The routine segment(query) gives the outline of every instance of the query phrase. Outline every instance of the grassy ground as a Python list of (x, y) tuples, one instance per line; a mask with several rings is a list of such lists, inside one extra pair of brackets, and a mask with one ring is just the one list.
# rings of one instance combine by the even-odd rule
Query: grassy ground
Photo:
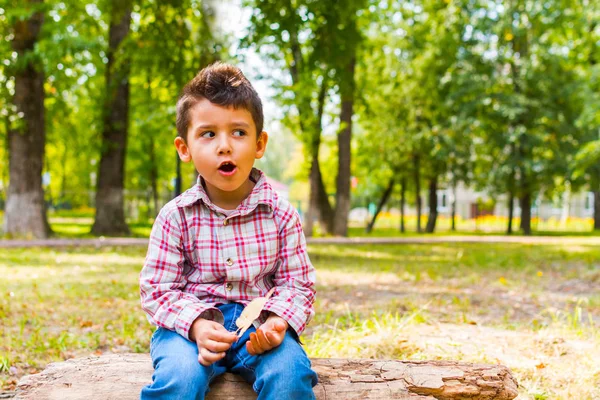
[[(308, 355), (315, 357), (351, 357), (417, 359), (445, 359), (504, 364), (512, 369), (520, 384), (520, 399), (600, 399), (600, 249), (589, 246), (473, 245), (452, 244), (444, 245), (310, 246), (309, 252), (319, 274), (317, 314), (304, 336)], [(11, 390), (20, 376), (42, 370), (49, 362), (95, 353), (132, 351), (147, 352), (152, 330), (139, 307), (137, 280), (145, 251), (141, 248), (63, 249), (4, 249), (0, 254), (0, 382), (4, 390)]]
[[(93, 221), (93, 211), (82, 212), (68, 211), (50, 212), (49, 220), (55, 236), (69, 238), (89, 238), (93, 236), (90, 232)], [(506, 227), (506, 220), (499, 217), (482, 217), (476, 222), (472, 220), (458, 220), (457, 227), (458, 231), (451, 231), (448, 218), (440, 217), (434, 236), (459, 235), (501, 235), (505, 233)], [(395, 217), (384, 214), (379, 220), (374, 230), (367, 234), (363, 225), (355, 223), (349, 229), (349, 237), (377, 237), (416, 236), (422, 235), (416, 232), (416, 217), (407, 218), (406, 233), (400, 234)], [(534, 235), (553, 236), (600, 236), (600, 231), (592, 231), (593, 222), (586, 220), (572, 220), (569, 224), (563, 225), (552, 224), (552, 221), (533, 221)], [(152, 220), (129, 222), (132, 237), (148, 237), (152, 226)], [(515, 235), (519, 234), (518, 229), (518, 219), (514, 220)], [(427, 219), (423, 217), (422, 225), (424, 229)], [(321, 236), (317, 227), (315, 236)]]

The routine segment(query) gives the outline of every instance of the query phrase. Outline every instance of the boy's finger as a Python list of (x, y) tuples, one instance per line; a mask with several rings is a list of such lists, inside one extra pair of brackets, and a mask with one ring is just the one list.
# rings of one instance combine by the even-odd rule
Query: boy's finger
[(250, 336), (250, 341), (253, 347), (255, 354), (260, 354), (265, 351), (261, 346), (259, 341), (258, 340), (256, 333), (251, 333)]
[(210, 365), (219, 360), (225, 356), (225, 352), (213, 352), (205, 348), (201, 348), (199, 352), (199, 362), (201, 358)]
[(256, 331), (257, 338), (261, 348), (264, 351), (271, 349), (273, 347), (269, 342), (265, 334), (265, 333), (266, 332), (261, 329), (260, 329)]
[(257, 355), (256, 351), (255, 351), (253, 346), (251, 342), (252, 341), (247, 341), (246, 344), (246, 349), (250, 355)]
[(212, 330), (209, 336), (209, 339), (219, 342), (230, 343), (230, 344), (234, 342), (237, 338), (237, 336), (232, 332), (230, 332), (226, 330), (221, 331), (219, 330)]
[(266, 337), (271, 347), (275, 347), (279, 345), (283, 340), (283, 335), (280, 333), (266, 332)]
[(221, 342), (212, 340), (208, 340), (204, 343), (204, 347), (212, 352), (218, 353), (223, 352), (227, 350), (231, 347), (231, 343), (225, 342)]

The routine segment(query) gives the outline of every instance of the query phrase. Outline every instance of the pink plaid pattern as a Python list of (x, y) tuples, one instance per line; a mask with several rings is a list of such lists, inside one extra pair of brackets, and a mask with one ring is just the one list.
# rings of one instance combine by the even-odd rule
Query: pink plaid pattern
[(259, 170), (253, 169), (251, 179), (256, 182), (253, 191), (228, 218), (216, 209), (201, 184), (197, 184), (164, 206), (157, 217), (151, 233), (147, 255), (140, 276), (140, 289), (142, 306), (152, 324), (174, 330), (187, 339), (192, 322), (199, 316), (221, 322), (224, 317), (215, 306), (230, 302), (246, 304), (253, 299), (265, 295), (272, 287), (276, 288), (259, 321), (263, 323), (269, 311), (281, 316), (300, 335), (314, 314), (315, 285), (315, 271), (306, 252), (306, 244), (298, 214), (291, 204), (277, 195)]

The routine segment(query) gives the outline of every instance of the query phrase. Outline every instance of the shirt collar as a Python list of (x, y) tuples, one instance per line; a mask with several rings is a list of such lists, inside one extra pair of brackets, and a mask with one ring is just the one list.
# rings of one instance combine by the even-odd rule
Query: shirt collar
[[(244, 199), (237, 209), (241, 215), (245, 215), (251, 212), (260, 205), (267, 205), (273, 212), (274, 208), (274, 191), (267, 181), (263, 172), (255, 168), (253, 168), (248, 178), (255, 182), (255, 186), (246, 199)], [(197, 183), (181, 195), (177, 201), (178, 206), (182, 208), (188, 207), (194, 205), (197, 201), (202, 201), (206, 206), (215, 211), (215, 206), (209, 198), (202, 184), (202, 178), (198, 175)]]

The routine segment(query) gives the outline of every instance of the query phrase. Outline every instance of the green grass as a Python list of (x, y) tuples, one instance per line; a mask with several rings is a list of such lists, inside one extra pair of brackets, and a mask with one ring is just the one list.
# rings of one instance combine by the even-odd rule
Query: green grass
[[(63, 210), (49, 211), (48, 216), (54, 237), (65, 238), (94, 238), (90, 231), (94, 220), (94, 209), (82, 209), (80, 210)], [(426, 236), (471, 235), (483, 236), (496, 235), (504, 235), (506, 228), (506, 219), (498, 217), (481, 217), (476, 224), (474, 220), (458, 220), (457, 226), (458, 231), (451, 231), (449, 219), (441, 216), (435, 232)], [(356, 224), (350, 227), (348, 233), (350, 237), (407, 237), (422, 236), (423, 234), (416, 232), (416, 217), (407, 217), (407, 230), (404, 234), (399, 232), (397, 217), (384, 213), (378, 220), (374, 230), (367, 234), (364, 227)], [(544, 221), (533, 221), (533, 234), (543, 236), (600, 236), (600, 231), (591, 230), (592, 223), (591, 219), (573, 219), (563, 226), (552, 220)], [(139, 221), (128, 221), (132, 237), (149, 237), (153, 220), (143, 218)], [(518, 219), (514, 221), (515, 237), (521, 234), (518, 230)], [(322, 236), (317, 225), (315, 232), (316, 237)], [(426, 223), (426, 216), (424, 216), (422, 222), (423, 230)], [(0, 234), (1, 234), (2, 214), (0, 210)]]
[[(48, 218), (51, 228), (53, 237), (72, 239), (92, 238), (97, 237), (90, 232), (94, 221), (94, 210), (89, 209), (83, 210), (68, 210), (52, 211), (48, 212)], [(128, 221), (130, 232), (129, 237), (136, 237), (145, 238), (149, 237), (153, 221), (152, 219), (137, 221)], [(5, 234), (3, 230), (3, 214), (0, 210), (0, 240)]]
[[(408, 231), (401, 233), (398, 228), (382, 227), (377, 227), (371, 232), (367, 234), (364, 227), (353, 226), (348, 229), (348, 236), (353, 237), (420, 237), (438, 236), (442, 237), (447, 236), (487, 236), (506, 235), (505, 229), (489, 230), (478, 230), (460, 229), (456, 231), (446, 230), (441, 230), (437, 229), (436, 232), (429, 234), (419, 233), (413, 230)], [(571, 237), (596, 237), (600, 236), (600, 231), (596, 230), (582, 231), (560, 231), (534, 230), (532, 234), (538, 236), (551, 236), (558, 237), (562, 236)], [(522, 236), (522, 231), (514, 230), (512, 236)]]
[[(343, 357), (421, 359), (450, 359), (474, 362), (503, 363), (512, 369), (520, 383), (521, 398), (591, 399), (600, 397), (600, 342), (598, 327), (600, 320), (600, 249), (593, 246), (549, 246), (510, 244), (456, 244), (427, 245), (310, 245), (309, 252), (318, 274), (316, 315), (304, 335), (307, 351), (311, 357)], [(145, 248), (2, 249), (0, 256), (0, 383), (4, 389), (12, 389), (20, 376), (41, 370), (50, 362), (96, 353), (128, 351), (147, 352), (152, 330), (139, 306), (138, 275), (144, 259)]]

